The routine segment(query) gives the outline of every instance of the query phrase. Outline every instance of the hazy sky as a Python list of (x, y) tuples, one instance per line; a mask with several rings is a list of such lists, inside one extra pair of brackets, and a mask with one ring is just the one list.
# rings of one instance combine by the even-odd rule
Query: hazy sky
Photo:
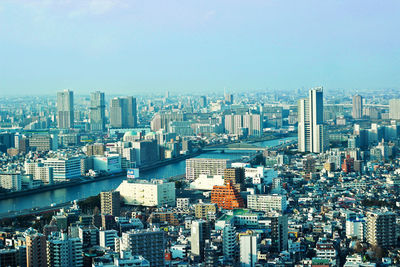
[(224, 87), (233, 91), (271, 88), (279, 90), (322, 85), (326, 88), (364, 89), (369, 88), (400, 88), (400, 1), (394, 0), (377, 1), (327, 0), (306, 1), (266, 0), (261, 1), (209, 0), (154, 1), (148, 0), (53, 0), (0, 0), (0, 94), (45, 94), (68, 88), (80, 94), (100, 89), (110, 93), (132, 93), (169, 90), (173, 93), (184, 91), (223, 91)]

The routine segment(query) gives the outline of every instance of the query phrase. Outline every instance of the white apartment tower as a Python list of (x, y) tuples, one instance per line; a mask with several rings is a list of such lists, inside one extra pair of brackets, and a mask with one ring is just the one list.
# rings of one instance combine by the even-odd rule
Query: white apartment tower
[(309, 98), (299, 100), (298, 105), (298, 150), (302, 152), (322, 153), (327, 149), (328, 143), (326, 133), (324, 129), (324, 120), (323, 97), (323, 91), (322, 87), (317, 87), (319, 88), (314, 88), (309, 91)]

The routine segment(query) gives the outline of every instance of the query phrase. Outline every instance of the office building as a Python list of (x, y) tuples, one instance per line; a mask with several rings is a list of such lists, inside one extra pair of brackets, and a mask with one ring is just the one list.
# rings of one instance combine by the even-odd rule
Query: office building
[(136, 164), (136, 166), (139, 166), (153, 163), (160, 160), (159, 147), (156, 140), (142, 140), (138, 141), (132, 142), (131, 141), (132, 147), (134, 150), (134, 156)]
[(121, 251), (125, 250), (129, 251), (134, 255), (139, 255), (143, 257), (150, 262), (150, 266), (164, 266), (165, 240), (164, 235), (164, 231), (156, 229), (148, 229), (144, 230), (133, 230), (126, 232), (122, 233), (120, 248)]
[(363, 114), (363, 97), (359, 95), (355, 95), (353, 96), (352, 107), (352, 115), (353, 119), (361, 119)]
[(81, 177), (81, 158), (77, 156), (73, 157), (59, 158), (47, 158), (47, 159), (43, 161), (44, 167), (48, 167), (53, 169), (53, 174), (54, 180), (55, 182), (68, 181), (68, 180), (76, 178)]
[(105, 97), (103, 92), (97, 91), (96, 92), (92, 92), (90, 98), (89, 120), (90, 126), (90, 130), (93, 131), (104, 131), (105, 129), (106, 118), (105, 115)]
[(47, 244), (47, 266), (50, 267), (75, 266), (78, 267), (83, 266), (82, 245), (82, 241), (78, 238), (69, 238), (67, 233), (54, 232), (48, 237)]
[(59, 129), (70, 129), (74, 127), (74, 107), (73, 92), (69, 90), (65, 90), (57, 93), (57, 125)]
[(110, 128), (133, 128), (137, 127), (137, 113), (136, 98), (130, 96), (126, 97), (117, 97), (112, 99), (110, 105)]
[(226, 185), (222, 186), (214, 186), (213, 190), (211, 192), (211, 202), (217, 204), (219, 208), (231, 210), (237, 208), (243, 208), (244, 206), (244, 202), (238, 191), (231, 182), (232, 181), (228, 181)]
[(367, 215), (367, 233), (366, 239), (369, 244), (374, 246), (378, 246), (382, 248), (386, 248), (391, 247), (396, 245), (396, 215), (391, 212), (368, 212)]
[(186, 179), (189, 181), (193, 181), (198, 178), (200, 174), (211, 175), (224, 175), (224, 170), (230, 167), (232, 163), (228, 159), (196, 158), (186, 159)]
[(400, 99), (392, 99), (390, 100), (389, 101), (389, 118), (392, 119), (396, 120), (400, 120)]
[(251, 235), (241, 235), (240, 238), (240, 266), (245, 267), (253, 267), (256, 265), (257, 261), (257, 249), (258, 251), (257, 243), (257, 239), (256, 235), (255, 235), (249, 234)]
[(149, 181), (145, 180), (124, 180), (116, 190), (120, 192), (121, 197), (125, 204), (132, 205), (146, 206), (153, 207), (158, 207), (166, 205), (174, 206), (176, 202), (175, 186), (175, 182), (167, 182), (163, 180), (153, 180)]
[(46, 267), (47, 265), (46, 241), (46, 236), (42, 234), (31, 228), (30, 228), (23, 234), (25, 234), (26, 244), (26, 266), (29, 267)]
[(276, 195), (278, 194), (270, 195), (266, 195), (254, 194), (252, 195), (248, 195), (247, 198), (247, 207), (254, 210), (258, 210), (267, 212), (270, 211), (275, 210), (280, 212), (284, 212), (286, 210), (287, 206), (287, 200), (285, 195)]
[(104, 214), (110, 214), (114, 216), (120, 216), (120, 193), (117, 191), (108, 191), (106, 192), (102, 192), (100, 193), (101, 207), (101, 213)]
[(327, 149), (328, 145), (327, 133), (324, 128), (324, 119), (323, 96), (323, 91), (322, 87), (318, 87), (310, 90), (309, 93), (309, 98), (299, 100), (298, 105), (298, 151), (303, 152), (322, 153)]
[(57, 147), (54, 147), (53, 142), (51, 135), (47, 134), (35, 134), (29, 138), (29, 145), (32, 151), (44, 152), (49, 151), (55, 149), (57, 149)]
[(210, 226), (208, 222), (203, 220), (196, 220), (198, 221), (193, 221), (191, 227), (191, 235), (190, 239), (191, 247), (191, 254), (193, 257), (197, 257), (202, 260), (203, 258), (204, 260), (204, 253), (205, 241), (210, 238)]

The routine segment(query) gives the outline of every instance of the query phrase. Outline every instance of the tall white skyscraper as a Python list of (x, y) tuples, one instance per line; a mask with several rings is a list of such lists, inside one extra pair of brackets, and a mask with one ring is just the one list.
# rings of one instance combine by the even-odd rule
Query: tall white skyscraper
[(360, 119), (362, 118), (363, 110), (363, 100), (362, 96), (358, 95), (354, 95), (353, 97), (352, 108), (352, 117), (355, 119)]
[(320, 153), (325, 151), (328, 145), (326, 133), (324, 128), (324, 124), (323, 93), (323, 88), (321, 87), (310, 89), (308, 98), (299, 100), (298, 105), (298, 150), (302, 152), (307, 152)]
[(67, 90), (63, 90), (65, 91), (59, 92), (57, 94), (57, 125), (59, 129), (70, 129), (74, 127), (74, 110), (73, 91)]
[(97, 91), (91, 93), (90, 104), (90, 111), (89, 115), (90, 123), (90, 127), (91, 131), (104, 131), (105, 129), (105, 100), (104, 93), (102, 92)]
[(390, 119), (400, 120), (400, 99), (391, 99), (389, 102), (389, 115)]

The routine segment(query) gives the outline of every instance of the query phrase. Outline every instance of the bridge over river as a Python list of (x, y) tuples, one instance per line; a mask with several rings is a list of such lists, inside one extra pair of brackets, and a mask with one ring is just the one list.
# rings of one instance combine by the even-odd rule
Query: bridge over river
[(259, 152), (267, 150), (278, 150), (294, 144), (297, 143), (297, 139), (293, 140), (283, 140), (281, 141), (277, 144), (273, 146), (261, 146), (251, 143), (245, 143), (247, 142), (230, 144), (227, 145), (215, 146), (207, 148), (203, 148), (203, 151), (226, 151), (230, 150), (237, 151), (259, 151)]

